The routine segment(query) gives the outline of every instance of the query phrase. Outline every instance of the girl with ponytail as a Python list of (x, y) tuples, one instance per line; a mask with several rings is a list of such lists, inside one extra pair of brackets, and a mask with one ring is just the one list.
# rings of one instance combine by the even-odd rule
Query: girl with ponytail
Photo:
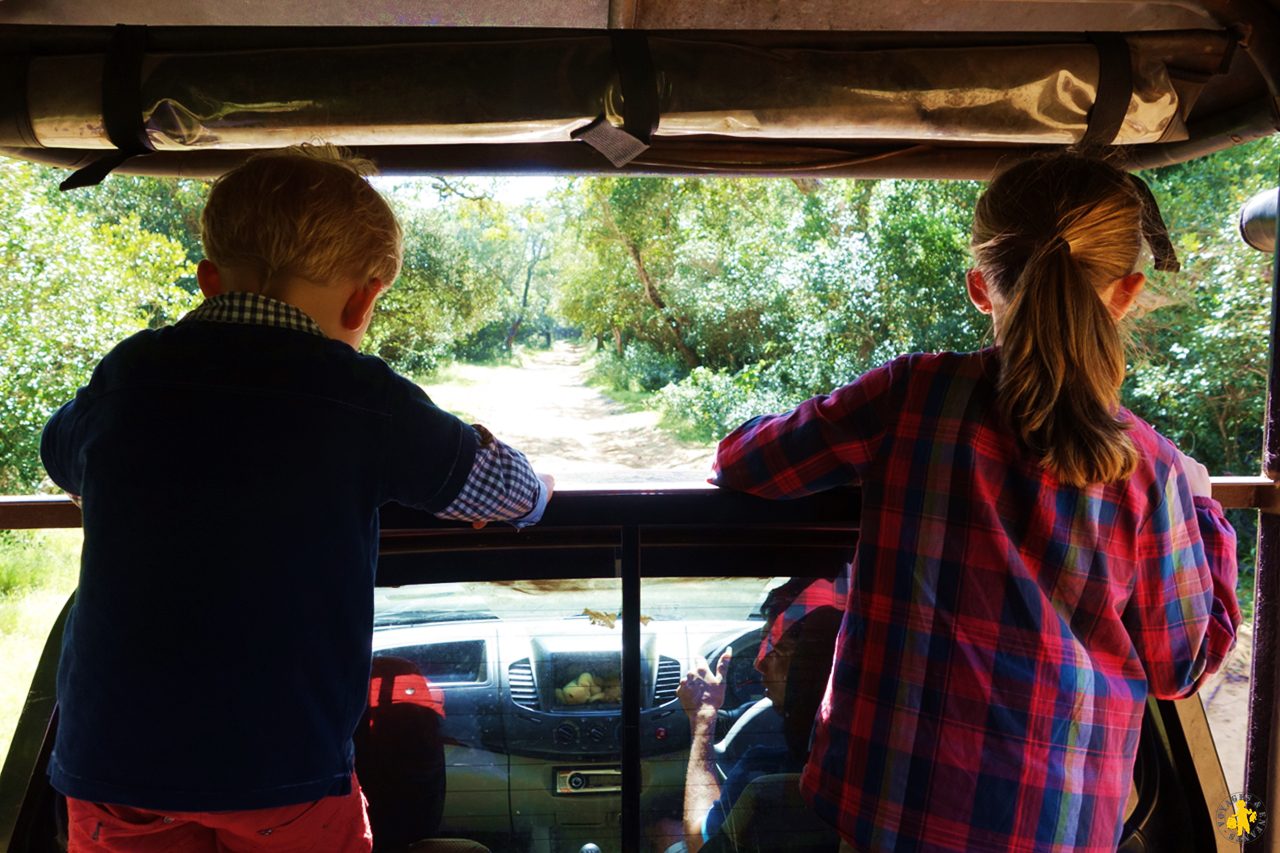
[(1207, 471), (1119, 404), (1126, 359), (1119, 323), (1143, 289), (1144, 241), (1165, 269), (1173, 255), (1151, 195), (1139, 180), (1097, 160), (1065, 153), (1018, 164), (993, 180), (977, 204), (971, 242), (975, 263), (965, 282), (973, 305), (993, 318), (995, 346), (978, 352), (905, 355), (785, 414), (753, 418), (720, 443), (714, 483), (765, 497), (789, 498), (852, 483), (861, 486), (861, 529), (832, 671), (801, 785), (810, 804), (857, 851), (1108, 851), (1117, 849), (1146, 697), (1179, 698), (1192, 694), (1223, 662), (1239, 626), (1234, 533), (1210, 493)]

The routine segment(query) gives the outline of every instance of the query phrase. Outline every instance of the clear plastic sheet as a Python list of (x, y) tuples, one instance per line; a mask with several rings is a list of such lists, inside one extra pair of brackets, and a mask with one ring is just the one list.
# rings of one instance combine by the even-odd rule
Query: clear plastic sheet
[[(603, 112), (620, 125), (622, 103), (608, 37), (592, 35), (508, 41), (149, 56), (143, 67), (143, 121), (156, 150), (263, 148), (319, 140), (348, 145), (562, 142)], [(1072, 143), (1083, 137), (1098, 87), (1098, 52), (1089, 44), (871, 50), (772, 48), (671, 37), (649, 38), (659, 91), (659, 137), (698, 135), (756, 139), (935, 140), (1016, 143)], [(41, 145), (51, 148), (110, 148), (101, 117), (101, 56), (38, 58), (30, 65), (28, 94), (32, 127)], [(1134, 89), (1117, 144), (1134, 144), (1185, 139), (1178, 89), (1159, 55), (1133, 50)]]

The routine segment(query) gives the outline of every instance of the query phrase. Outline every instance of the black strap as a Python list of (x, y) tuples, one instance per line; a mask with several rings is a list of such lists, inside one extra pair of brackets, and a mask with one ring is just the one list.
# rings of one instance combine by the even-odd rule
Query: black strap
[(1121, 35), (1101, 34), (1090, 37), (1098, 52), (1099, 65), (1096, 98), (1089, 115), (1087, 127), (1079, 145), (1088, 148), (1112, 145), (1121, 130), (1133, 93), (1133, 82), (1130, 50), (1127, 40)]
[(75, 172), (60, 184), (59, 188), (64, 191), (98, 184), (117, 167), (132, 157), (154, 151), (142, 119), (141, 90), (142, 67), (147, 45), (146, 26), (116, 25), (104, 60), (102, 90), (103, 122), (108, 138), (118, 151), (107, 154)]
[(1153, 254), (1153, 265), (1156, 270), (1164, 272), (1179, 272), (1180, 264), (1155, 197), (1144, 180), (1131, 172), (1129, 179), (1142, 200), (1141, 227), (1145, 239)]
[(638, 32), (623, 31), (610, 33), (614, 61), (618, 74), (624, 124), (621, 128), (615, 126), (602, 114), (586, 126), (572, 133), (571, 137), (585, 142), (603, 155), (616, 167), (624, 166), (648, 149), (652, 135), (659, 123), (659, 108), (657, 82), (646, 34)]
[(618, 69), (620, 86), (623, 102), (624, 129), (647, 146), (659, 124), (659, 109), (657, 81), (646, 33), (628, 31), (617, 31), (610, 34), (615, 63)]

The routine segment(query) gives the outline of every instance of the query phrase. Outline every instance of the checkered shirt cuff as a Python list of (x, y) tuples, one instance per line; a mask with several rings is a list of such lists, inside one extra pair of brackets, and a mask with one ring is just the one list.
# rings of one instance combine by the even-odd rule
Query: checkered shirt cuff
[(438, 518), (468, 521), (507, 521), (518, 528), (534, 524), (541, 519), (548, 498), (546, 488), (522, 453), (495, 439), (490, 438), (478, 446), (470, 475), (456, 498), (450, 505), (435, 514)]

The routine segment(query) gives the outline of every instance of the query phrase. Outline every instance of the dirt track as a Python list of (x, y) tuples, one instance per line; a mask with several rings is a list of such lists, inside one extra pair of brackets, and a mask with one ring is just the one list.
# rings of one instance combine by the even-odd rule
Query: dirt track
[[(487, 426), (495, 435), (526, 452), (538, 470), (555, 475), (560, 488), (595, 487), (606, 484), (702, 484), (709, 473), (714, 448), (680, 442), (656, 428), (658, 416), (653, 411), (631, 412), (586, 384), (585, 349), (560, 341), (553, 350), (525, 353), (522, 367), (455, 366), (448, 381), (426, 387), (436, 404)], [(1252, 637), (1246, 625), (1227, 664), (1203, 686), (1200, 696), (1206, 708), (1230, 791), (1242, 791)]]
[(485, 425), (498, 437), (526, 453), (539, 471), (554, 474), (560, 487), (583, 487), (611, 483), (703, 483), (710, 472), (713, 447), (683, 443), (656, 428), (658, 413), (651, 411), (631, 412), (588, 385), (584, 348), (559, 341), (551, 351), (525, 352), (522, 367), (456, 365), (445, 382), (425, 386), (437, 405)]

